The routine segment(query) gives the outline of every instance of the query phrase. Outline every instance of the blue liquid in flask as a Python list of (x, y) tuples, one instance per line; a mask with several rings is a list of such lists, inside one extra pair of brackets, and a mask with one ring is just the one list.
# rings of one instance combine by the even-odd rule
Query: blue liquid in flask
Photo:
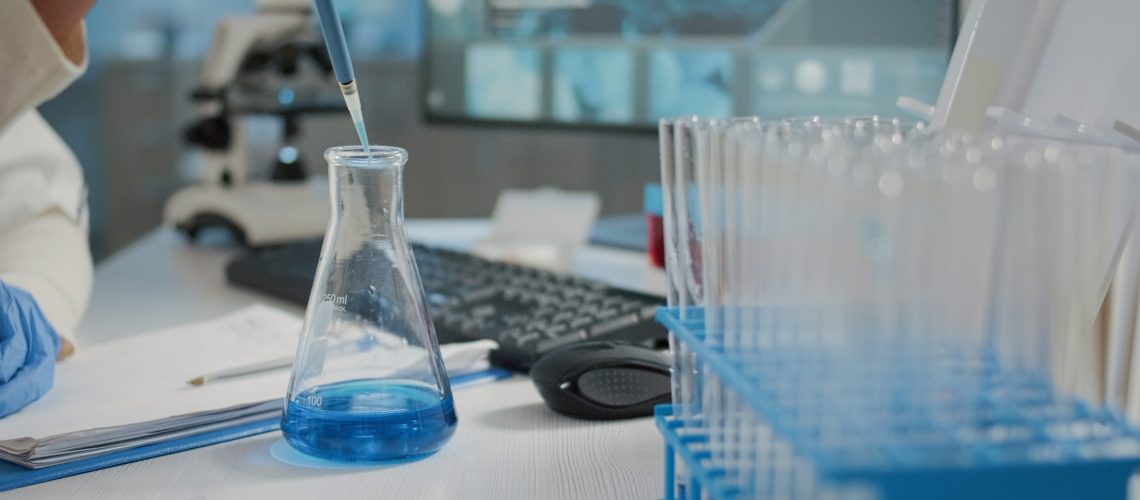
[(357, 380), (318, 386), (299, 393), (289, 401), (282, 421), (282, 430), (288, 443), (306, 454), (325, 459), (354, 462), (388, 462), (412, 459), (436, 452), (455, 432), (457, 420), (451, 395), (443, 396), (432, 388), (399, 381)]

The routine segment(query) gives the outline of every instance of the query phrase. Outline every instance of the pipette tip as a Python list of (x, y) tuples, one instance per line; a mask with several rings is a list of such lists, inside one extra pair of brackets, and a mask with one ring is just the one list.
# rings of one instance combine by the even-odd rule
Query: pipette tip
[(364, 150), (371, 159), (370, 143), (367, 136), (362, 113), (362, 107), (355, 81), (339, 84), (349, 112)]

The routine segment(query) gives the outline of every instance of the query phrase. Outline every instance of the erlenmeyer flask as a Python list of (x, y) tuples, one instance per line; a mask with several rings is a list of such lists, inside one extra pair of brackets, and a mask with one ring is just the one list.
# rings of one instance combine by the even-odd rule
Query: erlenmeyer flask
[(317, 457), (350, 461), (391, 461), (426, 455), (438, 450), (454, 433), (457, 423), (451, 392), (432, 323), (426, 310), (421, 282), (403, 227), (402, 170), (408, 156), (405, 149), (373, 146), (370, 155), (359, 146), (330, 148), (325, 154), (329, 167), (332, 208), (289, 387), (282, 427), (286, 440), (298, 450)]

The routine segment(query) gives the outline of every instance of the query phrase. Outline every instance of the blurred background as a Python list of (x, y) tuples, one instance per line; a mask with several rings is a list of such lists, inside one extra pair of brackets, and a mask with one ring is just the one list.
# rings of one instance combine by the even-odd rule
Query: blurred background
[[(936, 99), (954, 40), (961, 6), (953, 0), (366, 0), (337, 1), (345, 26), (372, 142), (400, 146), (411, 152), (405, 179), (407, 217), (488, 217), (501, 189), (549, 186), (598, 193), (604, 214), (640, 212), (642, 186), (659, 178), (656, 119), (684, 114), (787, 116), (899, 115), (894, 99), (901, 94), (931, 103)], [(91, 67), (80, 81), (40, 109), (82, 161), (89, 186), (92, 248), (98, 261), (162, 222), (163, 203), (180, 187), (198, 182), (201, 152), (184, 141), (184, 131), (195, 119), (194, 92), (218, 22), (227, 16), (256, 12), (254, 0), (99, 0), (87, 20)], [(346, 113), (299, 114), (294, 147), (310, 171), (323, 175), (322, 151), (331, 145), (351, 144), (356, 138)], [(250, 142), (278, 140), (280, 128), (252, 126)]]

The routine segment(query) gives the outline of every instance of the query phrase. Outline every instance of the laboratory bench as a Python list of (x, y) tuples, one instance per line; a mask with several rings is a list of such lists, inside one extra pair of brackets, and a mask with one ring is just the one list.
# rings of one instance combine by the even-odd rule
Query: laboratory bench
[[(621, 421), (580, 421), (558, 415), (545, 406), (529, 379), (519, 376), (502, 381), (457, 389), (454, 397), (460, 424), (454, 438), (437, 453), (420, 461), (393, 466), (335, 467), (291, 460), (279, 431), (35, 485), (4, 494), (22, 498), (385, 498), (604, 499), (661, 498), (663, 491), (663, 443), (650, 418)], [(96, 266), (91, 304), (77, 334), (80, 357), (84, 347), (169, 326), (208, 319), (260, 302), (302, 314), (300, 307), (226, 285), (223, 266), (238, 250), (225, 241), (190, 245), (171, 228), (161, 226)], [(644, 254), (597, 247), (585, 247), (575, 256), (574, 273), (630, 289), (661, 294), (665, 285), (665, 273), (650, 266)], [(406, 225), (412, 241), (463, 250), (490, 232), (486, 220), (415, 220)]]

